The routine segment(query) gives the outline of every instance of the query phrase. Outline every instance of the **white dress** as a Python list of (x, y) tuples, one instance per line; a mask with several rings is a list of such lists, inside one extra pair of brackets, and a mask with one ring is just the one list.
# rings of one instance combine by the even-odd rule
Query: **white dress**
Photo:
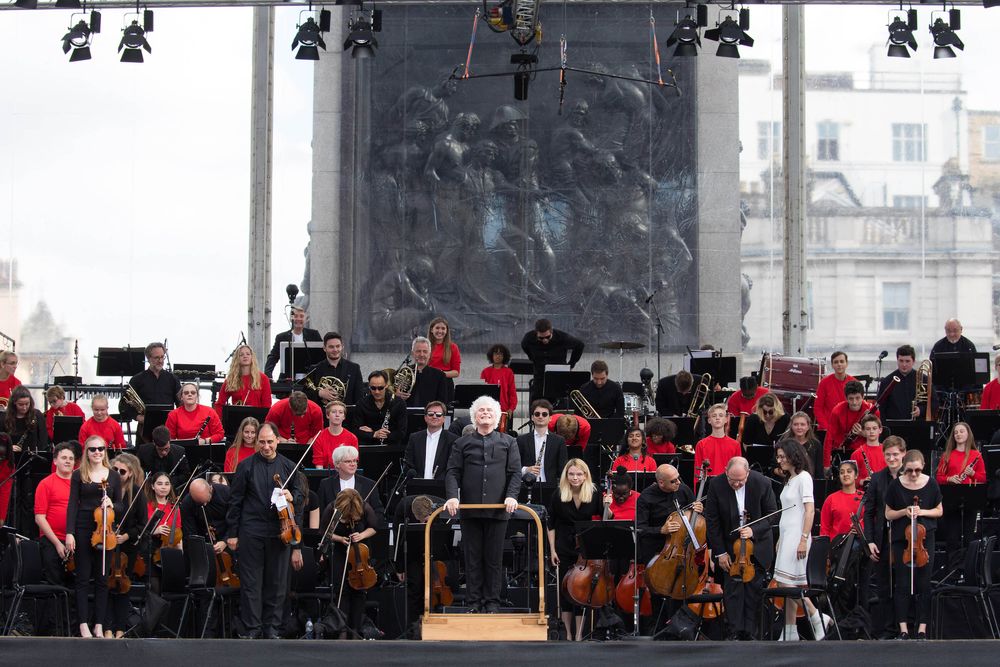
[[(774, 579), (785, 585), (803, 586), (807, 584), (806, 569), (807, 558), (799, 559), (797, 553), (803, 531), (804, 503), (814, 503), (812, 476), (807, 471), (803, 471), (790, 479), (781, 493), (780, 498), (781, 507), (791, 507), (780, 515), (779, 533), (774, 570)], [(811, 542), (811, 536), (807, 540), (807, 552)]]

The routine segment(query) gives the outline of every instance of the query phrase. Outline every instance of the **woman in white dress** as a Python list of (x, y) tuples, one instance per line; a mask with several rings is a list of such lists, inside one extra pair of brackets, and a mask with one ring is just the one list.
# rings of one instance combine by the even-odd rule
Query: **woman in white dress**
[[(790, 438), (776, 444), (775, 453), (778, 466), (785, 479), (785, 485), (780, 496), (781, 508), (789, 507), (781, 515), (773, 578), (782, 587), (803, 587), (807, 586), (806, 566), (815, 512), (813, 486), (808, 455), (802, 445)], [(786, 641), (799, 641), (796, 620), (797, 600), (787, 599), (785, 605), (785, 627), (780, 639)], [(804, 602), (813, 632), (817, 640), (823, 639), (828, 617), (820, 615), (812, 602), (806, 598)]]

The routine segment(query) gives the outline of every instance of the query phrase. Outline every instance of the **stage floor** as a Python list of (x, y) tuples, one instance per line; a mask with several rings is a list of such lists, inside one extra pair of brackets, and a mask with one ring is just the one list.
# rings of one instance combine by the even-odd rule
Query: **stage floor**
[(65, 664), (69, 659), (75, 664), (107, 664), (108, 660), (122, 659), (119, 664), (171, 664), (234, 665), (342, 664), (357, 660), (361, 664), (398, 665), (551, 665), (571, 661), (577, 664), (651, 664), (674, 658), (693, 665), (742, 665), (752, 661), (758, 665), (899, 664), (938, 664), (997, 665), (998, 642), (981, 640), (850, 642), (654, 642), (647, 640), (598, 643), (544, 642), (533, 643), (479, 642), (228, 640), (112, 640), (8, 637), (0, 640), (3, 664)]

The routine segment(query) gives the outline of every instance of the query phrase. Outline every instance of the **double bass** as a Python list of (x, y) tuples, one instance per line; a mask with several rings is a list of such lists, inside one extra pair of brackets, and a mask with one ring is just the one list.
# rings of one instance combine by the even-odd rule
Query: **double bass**
[[(650, 560), (646, 567), (645, 574), (646, 583), (653, 592), (677, 600), (685, 600), (696, 592), (701, 578), (695, 554), (703, 551), (706, 545), (707, 527), (704, 517), (692, 507), (682, 510), (675, 498), (674, 504), (677, 509), (668, 517), (667, 522), (673, 521), (681, 524), (683, 528), (669, 535), (661, 551)], [(701, 503), (704, 495), (710, 462), (704, 459), (699, 475), (698, 493), (695, 503)]]

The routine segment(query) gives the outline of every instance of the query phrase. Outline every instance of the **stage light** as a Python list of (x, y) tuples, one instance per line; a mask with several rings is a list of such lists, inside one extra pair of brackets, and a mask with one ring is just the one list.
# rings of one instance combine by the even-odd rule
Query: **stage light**
[(960, 30), (960, 10), (952, 9), (948, 11), (949, 19), (947, 23), (939, 16), (933, 20), (930, 30), (935, 45), (934, 58), (953, 58), (957, 56), (951, 47), (964, 51), (964, 44), (954, 31)]
[(666, 47), (678, 44), (673, 54), (674, 57), (693, 57), (698, 55), (698, 49), (701, 45), (698, 29), (707, 25), (707, 5), (699, 4), (696, 7), (696, 18), (692, 17), (689, 6), (685, 8), (686, 13), (684, 17), (676, 21), (674, 30), (666, 41)]
[(1000, 0), (983, 0), (983, 4), (984, 8), (990, 8), (1000, 6)]
[(307, 15), (304, 21), (297, 25), (298, 30), (292, 42), (292, 50), (296, 52), (295, 59), (310, 60), (320, 60), (318, 51), (320, 47), (326, 50), (326, 45), (321, 34), (330, 31), (330, 12), (322, 9), (319, 13), (319, 20), (317, 24), (315, 12), (309, 11), (300, 12), (300, 21), (303, 14)]
[(56, 0), (55, 7), (58, 8), (79, 9), (83, 8), (80, 0)]
[(378, 44), (373, 33), (381, 31), (381, 10), (366, 11), (361, 9), (351, 19), (348, 26), (349, 33), (344, 43), (344, 51), (351, 49), (352, 58), (373, 58)]
[(888, 57), (895, 57), (910, 58), (910, 50), (915, 51), (919, 48), (914, 33), (918, 27), (917, 11), (911, 8), (906, 13), (906, 20), (904, 21), (902, 15), (890, 13), (892, 20), (888, 26)]
[(16, 7), (24, 9), (37, 9), (37, 0), (16, 0), (14, 4)]
[[(141, 63), (145, 61), (142, 53), (144, 49), (147, 53), (151, 53), (151, 47), (146, 38), (145, 34), (154, 30), (153, 10), (143, 10), (143, 23), (140, 27), (138, 19), (132, 19), (130, 23), (123, 28), (123, 36), (117, 49), (121, 54), (121, 62)], [(126, 14), (123, 20), (127, 21), (130, 16), (138, 16), (138, 14)]]
[[(704, 35), (706, 39), (720, 42), (716, 54), (717, 56), (733, 58), (739, 58), (738, 45), (753, 47), (754, 41), (746, 32), (749, 28), (749, 9), (741, 8), (738, 14), (738, 20), (730, 13), (726, 15), (721, 24), (717, 24), (717, 28), (706, 30)], [(732, 12), (734, 8), (728, 10)]]
[(76, 62), (91, 59), (90, 45), (94, 34), (100, 33), (101, 23), (101, 14), (97, 11), (92, 11), (89, 24), (82, 18), (75, 24), (73, 24), (73, 17), (86, 15), (77, 13), (71, 15), (70, 26), (66, 35), (62, 37), (64, 54), (70, 53), (69, 62)]

